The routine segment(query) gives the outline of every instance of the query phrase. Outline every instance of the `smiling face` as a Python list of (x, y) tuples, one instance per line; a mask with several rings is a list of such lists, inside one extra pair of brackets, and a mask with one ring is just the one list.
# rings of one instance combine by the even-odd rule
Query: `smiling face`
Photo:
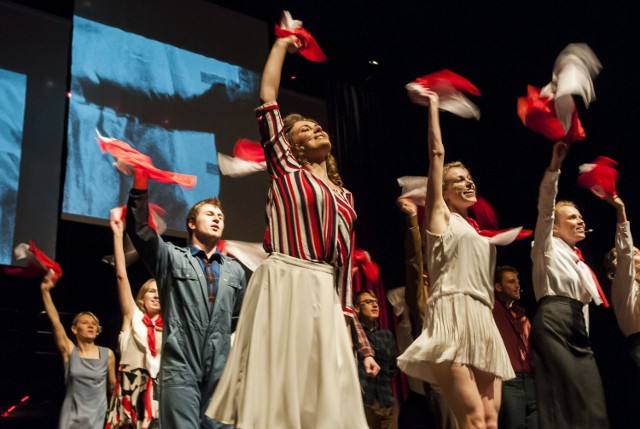
[(156, 281), (153, 279), (149, 279), (141, 287), (136, 298), (136, 303), (141, 311), (152, 317), (160, 313), (160, 306), (159, 295)]
[(315, 163), (319, 163), (325, 161), (331, 149), (331, 143), (328, 134), (323, 130), (321, 126), (314, 121), (306, 119), (295, 121), (289, 132), (289, 135), (292, 141), (291, 142), (294, 146), (301, 147), (304, 157), (308, 162)]
[(572, 247), (585, 238), (585, 223), (580, 212), (575, 206), (570, 203), (558, 203), (556, 207), (553, 231), (553, 235), (559, 238)]
[(461, 166), (449, 168), (445, 170), (444, 174), (443, 197), (449, 209), (453, 211), (466, 210), (477, 202), (475, 183), (467, 169)]

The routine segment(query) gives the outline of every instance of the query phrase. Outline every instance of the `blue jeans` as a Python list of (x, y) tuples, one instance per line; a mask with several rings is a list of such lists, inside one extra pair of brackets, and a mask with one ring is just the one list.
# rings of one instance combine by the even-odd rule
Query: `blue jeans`
[(516, 378), (508, 381), (504, 381), (502, 385), (502, 399), (498, 421), (498, 425), (500, 429), (538, 429), (537, 408), (536, 395), (534, 378), (530, 375), (525, 373), (516, 373)]

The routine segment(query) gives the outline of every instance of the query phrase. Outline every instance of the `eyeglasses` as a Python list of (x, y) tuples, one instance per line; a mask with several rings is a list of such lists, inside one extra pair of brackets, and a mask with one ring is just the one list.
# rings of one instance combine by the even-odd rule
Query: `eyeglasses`
[(371, 305), (378, 305), (379, 303), (380, 302), (376, 299), (368, 299), (360, 301), (360, 305), (364, 304)]

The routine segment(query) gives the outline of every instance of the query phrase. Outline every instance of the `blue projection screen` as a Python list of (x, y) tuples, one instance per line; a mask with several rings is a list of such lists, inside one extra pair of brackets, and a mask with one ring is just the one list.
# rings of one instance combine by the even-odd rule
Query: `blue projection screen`
[(0, 265), (20, 265), (12, 257), (12, 250), (15, 245), (33, 240), (41, 250), (55, 260), (56, 244), (59, 210), (60, 182), (67, 98), (68, 54), (70, 34), (70, 25), (68, 21), (7, 2), (0, 2)]
[[(185, 214), (195, 202), (220, 193), (220, 179), (217, 156), (216, 118), (204, 116), (205, 120), (188, 122), (180, 118), (190, 111), (176, 112), (185, 109), (212, 111), (208, 103), (229, 103), (258, 100), (259, 74), (246, 69), (76, 16), (74, 20), (71, 92), (68, 127), (68, 152), (63, 204), (63, 213), (107, 220), (110, 209), (125, 203), (132, 180), (114, 169), (112, 156), (102, 154), (96, 140), (96, 129), (103, 135), (123, 140), (150, 157), (158, 168), (198, 176), (196, 189), (186, 190), (176, 185), (150, 184), (151, 200), (168, 211), (165, 220), (170, 231), (183, 231)], [(247, 116), (246, 121), (250, 122), (254, 119)]]
[[(242, 177), (225, 176), (219, 171), (218, 154), (233, 155), (234, 145), (240, 139), (259, 140), (254, 110), (259, 104), (260, 71), (269, 52), (268, 37), (271, 25), (201, 0), (158, 2), (154, 0), (96, 0), (89, 2), (76, 0), (71, 57), (71, 94), (67, 132), (67, 159), (62, 211), (62, 218), (107, 225), (110, 208), (125, 204), (132, 181), (131, 177), (121, 175), (113, 166), (114, 158), (101, 153), (96, 140), (96, 129), (103, 135), (124, 141), (151, 158), (157, 168), (198, 176), (198, 186), (192, 190), (185, 190), (176, 185), (150, 182), (150, 201), (166, 209), (167, 235), (186, 237), (184, 224), (187, 210), (195, 202), (215, 195), (220, 197), (225, 215), (224, 239), (262, 242), (265, 229), (265, 204), (269, 178), (264, 170)], [(284, 112), (300, 112), (324, 122), (326, 118), (326, 108), (323, 102), (282, 90), (279, 99)]]
[(12, 261), (12, 248), (16, 223), (16, 213), (20, 172), (20, 164), (22, 152), (22, 142), (24, 127), (24, 119), (26, 99), (27, 76), (23, 74), (14, 72), (0, 68), (0, 237), (0, 265), (10, 265)]

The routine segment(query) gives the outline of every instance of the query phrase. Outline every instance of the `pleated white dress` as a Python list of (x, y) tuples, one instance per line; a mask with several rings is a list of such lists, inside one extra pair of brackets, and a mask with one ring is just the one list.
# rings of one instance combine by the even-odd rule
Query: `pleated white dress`
[(334, 268), (329, 265), (305, 261), (274, 252), (260, 265), (252, 276), (244, 299), (236, 332), (236, 337), (222, 377), (206, 412), (208, 416), (220, 422), (234, 424), (236, 428), (267, 429), (277, 428), (298, 429), (354, 429), (367, 428), (354, 356), (350, 346), (341, 305), (335, 290)]
[(493, 279), (496, 253), (495, 246), (482, 236), (461, 216), (452, 213), (448, 227), (440, 236), (427, 232), (427, 266), (431, 282), (430, 295), (427, 301), (423, 332), (398, 359), (398, 367), (408, 375), (435, 384), (435, 379), (430, 369), (429, 362), (437, 363), (449, 361), (472, 366), (480, 370), (492, 373), (504, 380), (515, 377), (505, 346), (493, 318), (492, 310), (494, 302)]

